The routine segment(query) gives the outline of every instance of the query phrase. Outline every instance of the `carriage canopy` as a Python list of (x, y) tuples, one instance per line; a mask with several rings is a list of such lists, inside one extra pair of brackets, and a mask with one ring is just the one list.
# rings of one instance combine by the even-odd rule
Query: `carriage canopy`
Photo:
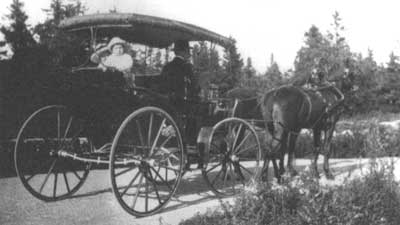
[(60, 28), (66, 31), (75, 31), (85, 33), (94, 32), (96, 36), (118, 36), (128, 41), (154, 47), (163, 48), (167, 47), (177, 40), (194, 41), (209, 41), (217, 44), (223, 47), (227, 48), (233, 44), (233, 40), (216, 33), (200, 27), (179, 21), (144, 15), (129, 13), (109, 13), (107, 14), (94, 14), (75, 17), (65, 19), (59, 24)]

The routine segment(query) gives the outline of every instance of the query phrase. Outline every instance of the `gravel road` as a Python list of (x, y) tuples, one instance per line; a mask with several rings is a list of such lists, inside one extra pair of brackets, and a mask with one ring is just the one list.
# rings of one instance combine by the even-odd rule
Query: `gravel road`
[[(45, 225), (66, 224), (70, 225), (95, 224), (128, 224), (132, 225), (139, 224), (143, 225), (147, 224), (156, 225), (161, 221), (165, 224), (177, 224), (183, 219), (189, 218), (197, 213), (202, 213), (208, 210), (215, 210), (220, 204), (220, 199), (215, 198), (203, 180), (200, 171), (190, 172), (185, 174), (175, 196), (168, 204), (164, 210), (156, 215), (143, 218), (135, 218), (124, 211), (115, 198), (111, 190), (108, 170), (95, 170), (90, 172), (89, 176), (82, 188), (70, 198), (62, 201), (46, 203), (35, 198), (24, 188), (17, 177), (5, 178), (0, 178), (0, 224), (5, 225)], [(353, 171), (352, 174), (362, 173), (360, 169), (368, 163), (368, 159), (333, 159), (330, 163), (336, 177), (334, 183), (338, 184)], [(310, 161), (301, 159), (296, 161), (296, 165), (299, 170), (304, 170)], [(400, 176), (400, 165), (397, 165), (395, 172)], [(221, 200), (233, 202), (233, 198), (226, 198)], [(323, 177), (320, 181), (324, 182)]]

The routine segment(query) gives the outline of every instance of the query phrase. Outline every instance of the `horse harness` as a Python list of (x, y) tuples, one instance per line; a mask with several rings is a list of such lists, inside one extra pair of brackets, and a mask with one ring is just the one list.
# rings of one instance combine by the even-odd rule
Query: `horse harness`
[[(318, 88), (314, 90), (316, 95), (320, 98), (323, 103), (327, 105), (327, 107), (325, 107), (325, 110), (319, 117), (312, 125), (311, 128), (314, 128), (317, 123), (321, 121), (324, 116), (329, 116), (329, 115), (338, 104), (332, 104), (332, 102), (328, 101), (325, 96), (321, 93), (321, 91), (329, 88), (334, 88), (337, 93), (342, 96), (342, 95), (338, 89), (337, 91), (337, 88), (333, 86), (326, 86), (328, 87), (324, 87)], [(301, 108), (303, 110), (306, 106), (307, 108), (306, 103), (308, 103), (308, 110), (306, 116), (307, 114), (305, 121), (306, 124), (310, 122), (313, 104), (309, 93), (303, 89), (301, 88), (296, 87), (302, 94), (305, 97), (306, 101), (303, 101)], [(336, 103), (340, 103), (343, 99), (343, 97), (339, 97), (335, 94), (333, 94), (334, 100)]]

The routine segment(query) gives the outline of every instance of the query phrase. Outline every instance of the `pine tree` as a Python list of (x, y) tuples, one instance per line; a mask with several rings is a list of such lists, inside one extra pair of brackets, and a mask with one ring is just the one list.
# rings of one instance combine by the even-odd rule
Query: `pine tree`
[(10, 6), (10, 14), (5, 16), (10, 20), (11, 23), (9, 27), (2, 26), (0, 29), (4, 35), (7, 42), (11, 44), (14, 53), (18, 52), (21, 49), (28, 47), (33, 46), (35, 43), (31, 34), (28, 29), (28, 26), (26, 25), (26, 21), (28, 17), (23, 9), (24, 3), (19, 0), (13, 0)]
[(387, 64), (387, 68), (388, 72), (400, 72), (400, 63), (398, 62), (399, 60), (399, 56), (395, 55), (393, 51), (392, 51), (390, 55), (389, 56), (389, 62)]
[(252, 59), (249, 57), (248, 56), (246, 63), (246, 65), (243, 70), (244, 70), (244, 74), (246, 79), (248, 79), (254, 77), (256, 74), (256, 72), (252, 64)]
[(88, 54), (87, 50), (89, 47), (89, 41), (84, 42), (82, 39), (76, 36), (67, 34), (60, 30), (58, 26), (62, 19), (84, 14), (86, 7), (82, 4), (80, 0), (72, 0), (65, 4), (62, 0), (52, 0), (49, 9), (43, 9), (50, 17), (43, 23), (37, 24), (34, 28), (34, 32), (40, 36), (40, 45), (41, 45), (51, 51), (53, 55), (51, 58), (52, 64), (57, 65), (62, 65), (66, 67), (76, 66), (81, 64), (88, 58), (87, 54)]
[(233, 44), (229, 47), (225, 49), (224, 53), (224, 57), (223, 66), (226, 78), (224, 80), (225, 82), (224, 86), (225, 85), (227, 89), (232, 88), (237, 84), (240, 79), (242, 74), (243, 60), (237, 50), (236, 43), (236, 42), (232, 37), (232, 40)]
[(305, 35), (305, 45), (298, 51), (295, 63), (295, 83), (300, 85), (306, 81), (314, 68), (324, 72), (324, 79), (329, 81), (340, 80), (343, 74), (345, 61), (354, 57), (347, 43), (345, 38), (342, 34), (344, 27), (342, 24), (342, 20), (338, 12), (333, 13), (332, 31), (328, 31), (327, 35), (323, 35), (316, 26), (313, 25)]

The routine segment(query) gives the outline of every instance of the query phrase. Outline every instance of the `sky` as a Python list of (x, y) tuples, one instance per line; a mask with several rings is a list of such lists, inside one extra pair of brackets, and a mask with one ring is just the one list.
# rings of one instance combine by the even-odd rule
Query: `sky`
[[(345, 29), (343, 34), (349, 44), (352, 51), (361, 53), (365, 56), (369, 48), (373, 50), (375, 59), (378, 63), (386, 63), (392, 50), (396, 55), (400, 55), (400, 1), (396, 0), (300, 0), (195, 0), (82, 0), (89, 10), (87, 14), (107, 11), (114, 8), (119, 12), (136, 13), (169, 18), (193, 24), (213, 31), (226, 36), (233, 36), (237, 41), (237, 46), (243, 58), (251, 57), (254, 66), (259, 72), (263, 73), (269, 65), (271, 53), (283, 71), (292, 68), (297, 52), (304, 43), (304, 34), (312, 25), (316, 25), (324, 35), (330, 29), (334, 12), (338, 11)], [(25, 10), (29, 17), (28, 23), (33, 25), (46, 19), (46, 15), (41, 9), (49, 8), (50, 0), (22, 0), (25, 4)], [(5, 22), (3, 15), (9, 13), (8, 7), (0, 7), (0, 24)], [(13, 0), (2, 0), (2, 6), (9, 6)]]

